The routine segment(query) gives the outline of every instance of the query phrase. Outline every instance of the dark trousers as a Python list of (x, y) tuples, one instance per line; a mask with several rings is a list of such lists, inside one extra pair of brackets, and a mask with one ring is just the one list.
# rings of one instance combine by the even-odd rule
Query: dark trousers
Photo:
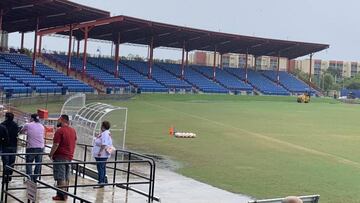
[[(34, 182), (41, 174), (41, 165), (35, 165), (34, 174), (32, 170), (32, 165), (26, 165), (26, 174), (31, 176), (31, 178)], [(26, 157), (26, 163), (33, 163), (35, 160), (35, 163), (42, 163), (42, 154), (41, 155), (27, 154)], [(44, 149), (42, 148), (27, 148), (25, 153), (43, 153)]]
[[(13, 167), (16, 159), (16, 155), (4, 155), (6, 156), (2, 156), (3, 168), (4, 174), (7, 175), (12, 175), (13, 173), (13, 171), (5, 168), (6, 165)], [(2, 153), (17, 153), (17, 147), (4, 147)]]
[[(96, 166), (97, 166), (98, 174), (98, 183), (106, 183), (105, 176), (106, 178), (106, 163), (97, 163)], [(94, 159), (98, 162), (103, 161), (107, 161), (108, 158), (96, 158)]]

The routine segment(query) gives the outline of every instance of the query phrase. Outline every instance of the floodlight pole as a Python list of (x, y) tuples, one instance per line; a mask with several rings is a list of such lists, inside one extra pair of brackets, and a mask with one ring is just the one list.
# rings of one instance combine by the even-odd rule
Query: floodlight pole
[(248, 83), (248, 51), (247, 49), (245, 60), (245, 83)]
[(150, 57), (148, 61), (148, 69), (149, 67), (148, 78), (150, 79), (152, 78), (152, 74), (153, 58), (154, 42), (154, 37), (152, 37), (151, 40), (149, 47), (150, 51), (149, 49), (150, 53)]
[(88, 35), (89, 27), (86, 26), (84, 30), (84, 46), (83, 59), (82, 74), (82, 78), (84, 78), (86, 73), (87, 63), (87, 45)]
[(279, 73), (280, 69), (280, 52), (277, 58), (277, 85), (281, 84), (280, 83), (280, 77)]
[(71, 68), (71, 59), (72, 61), (71, 56), (72, 45), (73, 31), (73, 26), (74, 25), (70, 24), (69, 42), (68, 48), (68, 52), (67, 67), (67, 76), (71, 75), (70, 74)]
[(32, 74), (35, 75), (36, 71), (36, 60), (37, 44), (38, 33), (39, 25), (39, 17), (37, 17), (36, 22), (35, 30), (34, 45), (33, 53), (32, 62)]
[(184, 63), (185, 57), (185, 53), (186, 43), (184, 40), (183, 45), (182, 52), (182, 56), (181, 71), (181, 80), (185, 79), (184, 78), (184, 73), (185, 61)]
[(22, 32), (21, 35), (21, 44), (20, 49), (23, 50), (24, 48), (24, 32)]
[(77, 40), (77, 58), (81, 57), (80, 56), (80, 40)]
[(214, 54), (213, 69), (213, 80), (216, 80), (216, 60), (217, 52), (217, 48), (215, 45)]
[(115, 44), (115, 73), (114, 71), (115, 75), (114, 74), (115, 78), (118, 78), (119, 76), (119, 61), (120, 47), (120, 43), (121, 37), (119, 32), (117, 35), (117, 40)]

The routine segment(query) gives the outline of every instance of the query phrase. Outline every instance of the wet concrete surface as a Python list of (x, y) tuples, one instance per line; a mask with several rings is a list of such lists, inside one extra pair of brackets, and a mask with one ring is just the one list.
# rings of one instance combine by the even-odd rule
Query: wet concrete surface
[[(200, 182), (173, 172), (173, 170), (180, 166), (179, 164), (162, 157), (156, 157), (158, 161), (157, 162), (155, 188), (155, 196), (160, 198), (161, 202), (166, 203), (247, 203), (251, 198), (243, 195), (231, 193), (209, 185)], [(102, 189), (93, 189), (92, 187), (80, 188), (77, 189), (77, 195), (80, 197), (92, 202), (100, 203), (104, 202), (115, 203), (141, 203), (148, 202), (146, 197), (131, 191), (127, 192), (123, 189), (111, 186), (107, 186)], [(38, 202), (55, 202), (50, 198), (55, 195), (55, 191), (51, 189), (42, 189), (37, 192), (38, 198)], [(149, 170), (145, 166), (133, 164), (131, 171), (147, 176), (149, 175)], [(12, 182), (9, 185), (10, 188), (19, 187), (25, 187), (25, 185), (22, 178), (14, 178)], [(11, 191), (12, 194), (26, 202), (26, 192), (22, 190), (20, 191)], [(89, 178), (79, 178), (79, 184), (96, 184), (97, 181)], [(116, 178), (116, 183), (126, 182), (126, 175), (117, 173)], [(134, 188), (148, 192), (149, 186), (147, 185), (134, 185)], [(55, 182), (51, 177), (43, 177), (43, 181), (54, 186)], [(42, 172), (48, 174), (52, 174), (52, 169), (44, 166)], [(109, 181), (113, 179), (112, 169), (107, 171)], [(131, 177), (131, 181), (142, 181), (137, 178)], [(7, 202), (18, 202), (9, 197)], [(74, 184), (74, 175), (71, 175), (71, 184)], [(51, 162), (48, 158), (44, 156), (44, 162)], [(25, 172), (25, 168), (17, 168), (24, 172)], [(71, 202), (74, 200), (69, 198), (67, 202)], [(17, 159), (17, 162), (24, 162), (20, 159)], [(72, 194), (74, 189), (69, 189)], [(124, 164), (121, 168), (126, 168)], [(89, 156), (88, 161), (92, 160)], [(82, 157), (81, 153), (78, 157)]]

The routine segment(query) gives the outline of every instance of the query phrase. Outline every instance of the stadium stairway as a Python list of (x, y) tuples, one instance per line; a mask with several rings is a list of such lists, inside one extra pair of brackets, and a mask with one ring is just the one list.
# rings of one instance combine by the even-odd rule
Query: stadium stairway
[(250, 94), (253, 92), (254, 88), (250, 85), (230, 74), (222, 69), (218, 68), (216, 70), (216, 78), (217, 79), (213, 80), (213, 67), (193, 65), (189, 67), (200, 73), (207, 78), (230, 90), (235, 93), (244, 92)]

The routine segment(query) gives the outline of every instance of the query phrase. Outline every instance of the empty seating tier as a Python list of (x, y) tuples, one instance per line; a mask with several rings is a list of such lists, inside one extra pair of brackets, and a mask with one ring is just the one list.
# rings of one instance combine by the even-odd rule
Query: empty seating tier
[[(304, 93), (310, 91), (309, 86), (292, 75), (286, 72), (282, 71), (280, 71), (279, 74), (279, 81), (281, 85), (282, 85), (288, 90), (293, 93)], [(277, 81), (277, 72), (275, 71), (263, 71), (263, 75), (264, 75), (268, 78), (274, 81)], [(312, 88), (311, 91), (313, 93), (315, 92)]]
[[(249, 69), (248, 72), (248, 82), (257, 89), (263, 94), (268, 95), (290, 95), (290, 93), (285, 89), (281, 86), (276, 84), (265, 77), (260, 73)], [(241, 79), (245, 81), (246, 79), (245, 69), (241, 68), (225, 68), (226, 71)]]
[[(227, 72), (222, 69), (217, 68), (216, 71), (216, 81), (228, 89), (232, 90), (233, 91), (245, 91), (249, 92), (253, 91), (253, 87), (251, 85), (247, 84), (234, 76)], [(196, 70), (197, 70), (206, 76), (206, 77), (211, 78), (213, 77), (213, 68), (209, 67), (193, 66), (192, 67)]]

